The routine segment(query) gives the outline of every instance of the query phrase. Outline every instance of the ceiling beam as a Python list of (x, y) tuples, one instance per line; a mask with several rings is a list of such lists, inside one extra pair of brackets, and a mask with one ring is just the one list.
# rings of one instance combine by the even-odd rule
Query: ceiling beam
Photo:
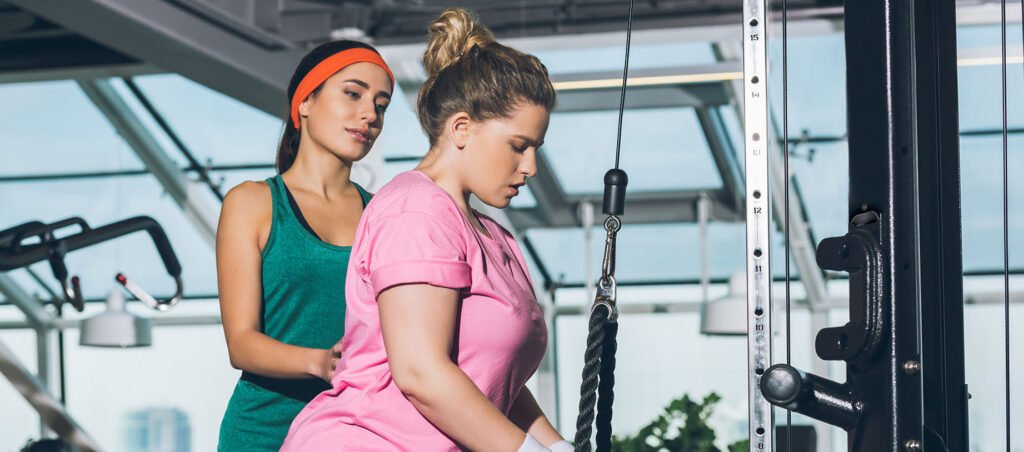
[[(524, 2), (488, 2), (463, 5), (475, 11), (494, 33), (502, 39), (520, 36), (563, 36), (575, 34), (587, 34), (626, 30), (627, 4), (620, 1), (565, 2), (561, 0), (547, 1), (533, 1)], [(652, 2), (637, 2), (634, 12), (633, 29), (639, 31), (658, 29), (701, 27), (712, 25), (729, 25), (735, 27), (742, 12), (741, 4), (733, 1), (708, 1), (671, 0)], [(404, 4), (376, 10), (377, 20), (368, 32), (380, 43), (397, 43), (423, 41), (427, 24), (449, 4), (418, 2), (414, 5)], [(842, 3), (834, 0), (791, 0), (789, 18), (796, 20), (822, 19), (831, 20), (842, 16)]]
[(80, 80), (79, 85), (87, 96), (98, 108), (118, 133), (140, 158), (147, 168), (176, 202), (201, 236), (212, 249), (215, 243), (219, 207), (201, 193), (200, 183), (190, 179), (185, 171), (178, 167), (166, 153), (152, 133), (134, 113), (110, 82), (106, 80)]
[(76, 0), (72, 2), (60, 0), (7, 0), (8, 2), (121, 54), (183, 76), (276, 116), (282, 116), (285, 111), (285, 91), (292, 71), (304, 52), (300, 50), (282, 49), (274, 44), (255, 39), (170, 2), (159, 0)]
[[(624, 224), (644, 224), (685, 222), (692, 223), (697, 221), (696, 205), (701, 193), (706, 193), (711, 201), (712, 216), (716, 221), (731, 222), (742, 220), (728, 200), (732, 196), (721, 188), (717, 189), (638, 193), (634, 192), (628, 194), (625, 211), (621, 217)], [(577, 210), (578, 203), (588, 199), (600, 203), (601, 194), (569, 196), (561, 200), (552, 200), (546, 211), (538, 208), (517, 209), (507, 209), (510, 220), (521, 230), (536, 228), (578, 227), (582, 223)], [(594, 224), (602, 224), (604, 215), (600, 209), (595, 209)], [(541, 197), (534, 193), (539, 202)]]

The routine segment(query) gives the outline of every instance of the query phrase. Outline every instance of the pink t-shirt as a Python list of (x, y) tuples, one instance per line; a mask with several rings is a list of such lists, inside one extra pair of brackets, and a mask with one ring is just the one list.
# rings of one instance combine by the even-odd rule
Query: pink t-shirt
[(403, 172), (378, 192), (364, 212), (355, 236), (346, 283), (347, 307), (342, 356), (330, 389), (321, 393), (302, 410), (293, 422), (281, 451), (371, 451), (392, 450), (415, 451), (459, 451), (459, 446), (421, 415), (401, 392), (392, 378), (381, 331), (377, 296), (387, 288), (402, 284), (420, 283), (460, 290), (461, 305), (454, 354), (458, 365), (499, 410), (507, 415), (525, 382), (536, 371), (546, 347), (547, 332), (523, 257), (510, 233), (488, 217), (477, 214), (491, 237), (479, 233), (455, 204), (451, 196), (420, 171)]

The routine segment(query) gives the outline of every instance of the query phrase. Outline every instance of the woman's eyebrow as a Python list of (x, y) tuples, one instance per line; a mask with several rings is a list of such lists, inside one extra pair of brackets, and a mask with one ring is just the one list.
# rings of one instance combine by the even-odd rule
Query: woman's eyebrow
[[(357, 84), (365, 89), (370, 89), (369, 84), (362, 80), (358, 79), (347, 79), (342, 82)], [(379, 91), (378, 95), (385, 97), (389, 100), (391, 99), (391, 93), (384, 91)]]
[(346, 79), (348, 80), (344, 80), (344, 82), (357, 84), (358, 85), (366, 89), (369, 89), (369, 84), (362, 80), (358, 79)]
[(537, 143), (534, 139), (524, 135), (518, 134), (517, 134), (513, 136), (520, 139), (524, 141), (528, 144), (534, 145), (534, 147), (540, 147), (543, 143), (543, 141)]

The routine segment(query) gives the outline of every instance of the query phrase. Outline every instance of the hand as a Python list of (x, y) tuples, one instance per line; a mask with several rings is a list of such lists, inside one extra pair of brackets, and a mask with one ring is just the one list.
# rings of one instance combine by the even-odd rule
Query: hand
[(550, 452), (550, 449), (545, 447), (531, 435), (527, 433), (522, 444), (518, 449), (517, 452)]
[(549, 446), (545, 447), (531, 435), (527, 433), (524, 443), (521, 445), (517, 452), (573, 452), (575, 449), (572, 444), (565, 440), (561, 440)]
[(549, 446), (550, 452), (572, 452), (575, 450), (572, 444), (565, 440), (561, 440)]
[(324, 350), (318, 363), (317, 364), (317, 376), (322, 379), (330, 383), (333, 378), (337, 364), (341, 356), (342, 350), (342, 342), (339, 340), (332, 348)]

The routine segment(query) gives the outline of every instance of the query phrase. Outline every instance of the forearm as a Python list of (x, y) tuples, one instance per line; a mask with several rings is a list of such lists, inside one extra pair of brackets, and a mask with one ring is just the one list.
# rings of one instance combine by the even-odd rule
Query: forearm
[(303, 378), (320, 377), (317, 373), (317, 363), (323, 360), (322, 355), (329, 352), (325, 350), (302, 347), (286, 344), (276, 340), (260, 332), (252, 331), (239, 334), (233, 339), (228, 340), (229, 355), (232, 366), (238, 369), (263, 376), (278, 378)]
[(531, 435), (544, 445), (549, 446), (556, 442), (563, 440), (561, 436), (546, 417), (528, 388), (523, 387), (520, 392), (511, 409), (509, 415), (509, 419), (517, 426)]
[(501, 413), (464, 372), (452, 362), (437, 364), (418, 372), (411, 387), (403, 388), (404, 393), (422, 415), (446, 434), (463, 446), (471, 450), (516, 451), (523, 442), (526, 434)]

